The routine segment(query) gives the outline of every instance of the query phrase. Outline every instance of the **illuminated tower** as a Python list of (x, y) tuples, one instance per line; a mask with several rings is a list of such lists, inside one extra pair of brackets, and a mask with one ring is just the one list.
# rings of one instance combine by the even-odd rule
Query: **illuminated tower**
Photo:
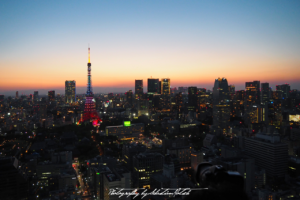
[(99, 117), (97, 112), (96, 112), (94, 100), (93, 99), (93, 95), (91, 81), (91, 72), (90, 53), (90, 48), (88, 48), (88, 65), (87, 63), (88, 69), (88, 80), (86, 96), (85, 106), (83, 115), (79, 121), (78, 123), (80, 124), (83, 122), (88, 121), (92, 121), (93, 123), (93, 125), (100, 125), (100, 123), (101, 119)]

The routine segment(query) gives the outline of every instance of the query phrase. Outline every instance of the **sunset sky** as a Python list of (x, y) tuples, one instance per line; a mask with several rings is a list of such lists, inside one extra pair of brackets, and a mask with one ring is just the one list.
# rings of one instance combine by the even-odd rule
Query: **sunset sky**
[(72, 0), (54, 1), (22, 0), (18, 1), (1, 1), (0, 8), (0, 94), (10, 94), (18, 90), (19, 94), (37, 90), (42, 91), (55, 90), (59, 93), (64, 93), (64, 86), (65, 80), (75, 80), (78, 88), (76, 93), (84, 93), (87, 79), (88, 44), (91, 49), (92, 77), (92, 83), (95, 93), (104, 92), (124, 92), (129, 89), (134, 89), (134, 79), (144, 79), (144, 92), (147, 92), (147, 78), (171, 78), (171, 87), (186, 86), (194, 86), (212, 89), (214, 80), (219, 77), (226, 77), (229, 84), (235, 85), (237, 90), (244, 89), (246, 81), (258, 80), (269, 83), (273, 87), (277, 84), (289, 83), (292, 89), (300, 89), (300, 0), (278, 1), (274, 0), (270, 1), (200, 0), (195, 1), (187, 0), (97, 0), (77, 1)]

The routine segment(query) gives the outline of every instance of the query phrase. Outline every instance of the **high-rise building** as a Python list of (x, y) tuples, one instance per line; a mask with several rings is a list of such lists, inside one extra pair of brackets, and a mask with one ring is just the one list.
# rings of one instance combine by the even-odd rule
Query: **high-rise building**
[(208, 102), (209, 102), (209, 96), (206, 92), (206, 88), (197, 88), (197, 107), (200, 109), (206, 107)]
[(76, 83), (73, 79), (71, 82), (71, 80), (69, 81), (65, 81), (65, 102), (68, 103), (75, 103), (76, 101)]
[(261, 103), (265, 104), (269, 102), (270, 96), (270, 90), (269, 83), (261, 83)]
[(127, 102), (130, 104), (128, 105), (133, 105), (133, 94), (132, 90), (130, 90), (125, 93)]
[(35, 102), (37, 102), (39, 98), (38, 91), (34, 91), (34, 93), (33, 98)]
[(224, 129), (228, 128), (229, 123), (230, 119), (230, 107), (229, 100), (228, 83), (226, 78), (219, 78), (215, 80), (213, 91), (213, 125), (219, 128)]
[(221, 102), (227, 102), (229, 100), (228, 89), (228, 83), (226, 78), (219, 78), (215, 80), (213, 91), (213, 102), (217, 104)]
[(197, 87), (188, 87), (188, 110), (194, 112), (196, 111), (197, 105), (197, 93), (198, 95)]
[(246, 93), (246, 105), (249, 106), (255, 104), (260, 104), (260, 81), (254, 81), (252, 82), (247, 82), (245, 83)]
[(177, 107), (179, 111), (181, 111), (183, 104), (183, 99), (182, 92), (178, 92), (180, 93), (176, 94), (175, 98), (175, 102)]
[(135, 99), (143, 99), (143, 80), (135, 80)]
[(260, 96), (261, 93), (260, 88), (260, 81), (254, 81), (252, 82), (246, 82), (245, 84), (246, 92), (245, 90), (245, 95), (244, 110), (245, 108), (244, 119), (245, 123), (254, 123), (253, 118), (256, 114), (252, 112), (256, 110), (256, 107), (260, 106), (261, 99)]
[(170, 79), (168, 78), (165, 78), (161, 79), (161, 94), (170, 94)]
[(235, 92), (235, 86), (233, 85), (229, 85), (228, 87), (228, 91), (230, 94), (234, 94)]
[(92, 121), (93, 125), (100, 125), (101, 120), (95, 108), (95, 105), (93, 97), (94, 97), (92, 90), (91, 75), (91, 71), (90, 52), (90, 48), (88, 48), (88, 61), (87, 65), (88, 69), (88, 80), (86, 96), (85, 106), (83, 115), (79, 121), (78, 123), (80, 124), (83, 122), (88, 121)]
[(162, 91), (161, 90), (161, 81), (159, 81), (159, 93), (160, 95)]
[(142, 188), (151, 188), (151, 182), (150, 177), (151, 179), (152, 174), (162, 172), (163, 168), (164, 158), (164, 156), (158, 153), (141, 153), (133, 157), (133, 168), (134, 170), (132, 176), (133, 174), (133, 187)]
[(55, 100), (55, 92), (53, 89), (52, 91), (48, 91), (48, 101), (50, 102), (54, 102)]
[(276, 90), (278, 93), (279, 99), (285, 99), (289, 97), (290, 89), (290, 85), (288, 84), (285, 84), (281, 85), (276, 85)]
[(160, 89), (159, 88), (159, 79), (148, 78), (148, 87), (147, 85), (148, 89), (148, 94), (159, 94)]
[(232, 102), (235, 98), (235, 86), (233, 85), (229, 85), (228, 88), (229, 98)]
[(164, 78), (162, 79), (161, 80), (161, 91), (162, 99), (161, 97), (162, 101), (161, 104), (163, 109), (170, 109), (170, 79), (168, 78)]
[(256, 134), (255, 138), (244, 138), (245, 154), (255, 159), (255, 165), (266, 170), (266, 175), (270, 177), (284, 177), (287, 171), (288, 153), (288, 145), (280, 142), (280, 136), (261, 134)]
[(18, 99), (18, 91), (16, 91), (16, 99)]

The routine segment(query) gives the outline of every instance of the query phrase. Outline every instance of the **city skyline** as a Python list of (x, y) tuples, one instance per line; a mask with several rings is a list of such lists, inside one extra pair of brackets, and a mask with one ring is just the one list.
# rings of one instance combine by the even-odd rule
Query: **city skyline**
[(86, 87), (86, 71), (87, 55), (86, 50), (89, 43), (91, 48), (91, 62), (93, 66), (93, 91), (97, 93), (120, 92), (124, 93), (130, 89), (134, 91), (134, 79), (144, 79), (144, 89), (148, 78), (170, 78), (171, 87), (190, 86), (202, 87), (212, 90), (215, 79), (225, 77), (230, 85), (235, 85), (237, 90), (245, 90), (245, 82), (259, 80), (261, 84), (267, 81), (275, 91), (275, 86), (287, 83), (291, 85), (291, 89), (300, 89), (300, 81), (297, 76), (300, 72), (299, 64), (300, 40), (298, 35), (300, 24), (299, 1), (282, 2), (278, 1), (266, 2), (224, 2), (220, 1), (208, 2), (155, 1), (147, 2), (130, 1), (122, 2), (116, 1), (104, 2), (75, 2), (71, 1), (57, 2), (25, 2), (19, 1), (16, 5), (11, 2), (4, 2), (0, 8), (1, 14), (0, 23), (3, 28), (3, 33), (0, 37), (0, 94), (9, 95), (14, 95), (16, 91), (30, 95), (37, 89), (41, 95), (46, 94), (50, 90), (54, 90), (58, 93), (63, 93), (65, 80), (75, 80), (77, 94), (85, 93)]

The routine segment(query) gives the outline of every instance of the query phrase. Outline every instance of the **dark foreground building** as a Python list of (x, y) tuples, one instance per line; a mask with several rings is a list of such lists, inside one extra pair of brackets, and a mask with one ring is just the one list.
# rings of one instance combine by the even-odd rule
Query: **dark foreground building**
[(24, 177), (19, 173), (18, 166), (18, 160), (15, 158), (10, 157), (6, 157), (4, 158), (0, 158), (0, 199), (5, 200), (23, 200), (27, 199), (28, 195), (28, 184)]

